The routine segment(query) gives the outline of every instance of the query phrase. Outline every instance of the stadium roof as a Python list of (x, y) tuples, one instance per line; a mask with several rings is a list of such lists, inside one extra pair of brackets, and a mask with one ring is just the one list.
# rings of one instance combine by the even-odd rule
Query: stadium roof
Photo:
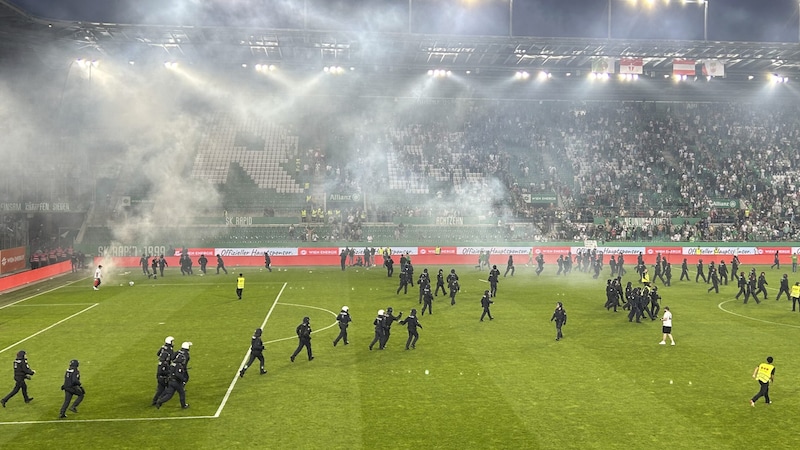
[(653, 75), (671, 72), (673, 57), (700, 60), (717, 59), (724, 63), (727, 77), (764, 73), (779, 73), (786, 76), (800, 75), (800, 45), (796, 43), (777, 43), (566, 38), (431, 35), (406, 33), (377, 33), (288, 29), (263, 29), (224, 27), (167, 26), (53, 21), (34, 17), (4, 0), (0, 0), (0, 41), (36, 50), (53, 45), (70, 57), (99, 58), (124, 58), (134, 60), (175, 60), (195, 63), (214, 62), (219, 64), (266, 63), (286, 68), (317, 68), (334, 65), (378, 70), (411, 71), (432, 69), (468, 70), (480, 73), (514, 70), (545, 70), (553, 72), (590, 71), (592, 57), (635, 57), (644, 59), (644, 73)]

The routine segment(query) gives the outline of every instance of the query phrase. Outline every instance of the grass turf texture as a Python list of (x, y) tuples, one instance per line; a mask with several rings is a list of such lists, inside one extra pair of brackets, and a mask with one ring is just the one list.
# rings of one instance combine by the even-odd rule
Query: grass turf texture
[[(792, 426), (800, 410), (797, 380), (800, 364), (794, 356), (800, 330), (800, 313), (793, 313), (787, 300), (774, 301), (780, 273), (769, 270), (770, 298), (759, 305), (732, 301), (736, 286), (723, 286), (719, 295), (706, 292), (708, 285), (682, 281), (659, 290), (674, 315), (675, 347), (659, 345), (661, 322), (628, 323), (625, 312), (605, 311), (604, 281), (579, 272), (556, 278), (552, 264), (537, 278), (530, 267), (518, 266), (515, 277), (502, 278), (493, 309), (494, 321), (478, 322), (487, 273), (456, 266), (463, 287), (453, 308), (441, 293), (434, 301), (434, 315), (418, 316), (423, 326), (416, 350), (404, 351), (406, 329), (395, 323), (386, 351), (368, 351), (376, 311), (392, 306), (395, 312), (420, 309), (417, 286), (396, 296), (397, 281), (381, 269), (295, 268), (270, 273), (256, 268), (232, 268), (230, 274), (182, 277), (171, 269), (166, 277), (151, 281), (135, 270), (109, 269), (99, 292), (91, 289), (91, 279), (68, 275), (0, 296), (0, 305), (26, 299), (0, 311), (0, 396), (12, 388), (12, 362), (18, 349), (25, 349), (37, 374), (28, 383), (33, 402), (25, 405), (20, 392), (0, 412), (0, 447), (47, 448), (68, 444), (76, 448), (154, 448), (189, 445), (198, 448), (497, 448), (742, 448), (765, 438), (773, 448), (796, 447), (799, 441)], [(177, 349), (182, 341), (193, 341), (187, 411), (180, 409), (177, 397), (158, 410), (149, 405), (155, 390), (156, 351), (166, 335), (174, 335)], [(72, 358), (78, 359), (87, 396), (78, 413), (57, 421), (64, 372)], [(264, 330), (268, 375), (260, 376), (256, 365), (242, 379), (236, 378), (253, 330), (261, 325), (277, 298)], [(774, 404), (751, 407), (748, 399), (759, 390), (751, 371), (770, 354), (775, 357), (777, 383), (770, 389)], [(315, 360), (310, 363), (302, 352), (294, 364), (288, 360), (297, 343), (293, 330), (307, 314), (311, 319)], [(342, 305), (351, 307), (350, 345), (331, 346), (338, 332), (333, 320)], [(569, 317), (564, 340), (557, 342), (550, 318), (556, 301), (563, 301)], [(247, 280), (243, 301), (235, 300), (236, 274), (242, 271)], [(17, 345), (13, 344), (77, 313), (73, 317)], [(235, 381), (223, 409), (223, 398)]]

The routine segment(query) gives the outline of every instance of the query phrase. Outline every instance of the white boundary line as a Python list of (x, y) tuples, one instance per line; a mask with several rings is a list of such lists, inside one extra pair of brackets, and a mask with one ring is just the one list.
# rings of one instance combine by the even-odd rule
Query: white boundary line
[[(221, 403), (214, 415), (194, 416), (158, 417), (126, 418), (73, 419), (69, 420), (51, 420), (4, 422), (0, 422), (0, 426), (5, 425), (22, 425), (64, 423), (120, 422), (132, 422), (174, 420), (203, 419), (212, 419), (219, 418), (232, 392), (239, 377), (238, 370), (225, 394)], [(262, 330), (265, 327), (268, 320), (277, 305), (302, 307), (315, 309), (327, 312), (334, 316), (337, 314), (327, 309), (313, 306), (278, 302), (288, 283), (284, 283), (261, 325)], [(72, 318), (100, 304), (96, 303), (81, 311), (70, 316), (20, 341), (9, 347), (0, 351), (1, 353)], [(249, 356), (250, 350), (248, 349), (240, 365), (240, 371)], [(265, 344), (277, 342), (290, 339), (294, 339), (294, 337), (289, 337), (266, 342)], [(336, 325), (336, 321), (335, 323), (312, 333), (322, 332)]]
[(29, 421), (5, 422), (0, 422), (0, 426), (5, 425), (24, 425), (41, 424), (64, 423), (72, 423), (111, 422), (123, 422), (146, 421), (176, 420), (193, 419), (204, 419), (215, 418), (215, 416), (177, 416), (173, 417), (160, 417), (156, 418), (152, 417), (148, 418), (115, 418), (85, 419), (73, 419), (65, 420), (61, 419), (51, 420)]
[(800, 328), (800, 326), (796, 325), (786, 324), (760, 319), (751, 317), (741, 314), (730, 311), (722, 307), (725, 304), (739, 300), (734, 299), (725, 301), (718, 304), (718, 308), (724, 312), (739, 317), (755, 321), (781, 326), (793, 328)]
[(16, 307), (47, 307), (70, 306), (83, 306), (92, 305), (92, 303), (65, 303), (61, 304), (31, 304), (17, 305), (13, 305)]
[[(287, 306), (291, 306), (307, 308), (315, 309), (327, 312), (337, 318), (337, 314), (332, 311), (322, 308), (313, 306), (297, 304), (285, 303), (279, 303), (280, 305)], [(272, 340), (264, 343), (266, 344), (270, 344), (284, 341), (289, 340), (296, 339), (296, 336), (281, 338)], [(331, 325), (318, 330), (313, 331), (312, 334), (315, 334), (324, 331), (333, 327), (338, 324), (335, 320)]]
[(0, 349), (0, 354), (46, 331), (47, 331), (60, 324), (89, 310), (99, 305), (99, 303), (95, 303), (90, 306), (55, 323), (25, 338), (1, 350)]
[[(225, 406), (234, 388), (236, 383), (240, 377), (239, 373), (249, 357), (250, 349), (248, 348), (240, 365), (222, 400), (222, 401), (213, 417), (218, 418)], [(283, 286), (277, 295), (273, 303), (260, 327), (263, 329), (275, 308), (280, 298), (288, 283), (284, 282)]]
[(65, 285), (60, 286), (41, 292), (37, 293), (33, 295), (16, 301), (5, 305), (0, 306), (0, 310), (34, 298), (63, 288), (71, 285), (80, 281), (86, 280), (88, 278), (81, 278), (81, 279), (66, 283)]

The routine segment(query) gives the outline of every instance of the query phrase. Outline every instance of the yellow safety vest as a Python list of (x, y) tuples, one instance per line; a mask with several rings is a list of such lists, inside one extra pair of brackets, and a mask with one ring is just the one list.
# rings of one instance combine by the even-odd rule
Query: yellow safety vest
[(772, 365), (767, 363), (763, 363), (759, 365), (757, 375), (757, 380), (763, 383), (769, 382), (771, 378), (774, 369), (774, 365)]
[(800, 298), (800, 285), (793, 285), (791, 288), (791, 297), (796, 298)]
[(244, 289), (245, 279), (244, 277), (238, 277), (237, 280), (237, 289)]

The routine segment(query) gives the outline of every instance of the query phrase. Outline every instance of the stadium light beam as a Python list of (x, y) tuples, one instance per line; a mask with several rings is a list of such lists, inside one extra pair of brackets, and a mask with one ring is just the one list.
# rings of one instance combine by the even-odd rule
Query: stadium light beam
[[(703, 40), (708, 41), (708, 12), (709, 0), (681, 0), (682, 5), (691, 4), (696, 4), (704, 8)], [(608, 0), (608, 4), (607, 8), (608, 14), (607, 38), (612, 39), (612, 2), (615, 0)], [(655, 7), (656, 3), (656, 0), (645, 0), (646, 7)], [(638, 1), (636, 0), (628, 0), (632, 7), (637, 7)], [(670, 6), (670, 0), (664, 0), (665, 5)], [(800, 29), (799, 27), (798, 35), (798, 39), (800, 42)], [(798, 8), (800, 11), (800, 0), (798, 2)]]

